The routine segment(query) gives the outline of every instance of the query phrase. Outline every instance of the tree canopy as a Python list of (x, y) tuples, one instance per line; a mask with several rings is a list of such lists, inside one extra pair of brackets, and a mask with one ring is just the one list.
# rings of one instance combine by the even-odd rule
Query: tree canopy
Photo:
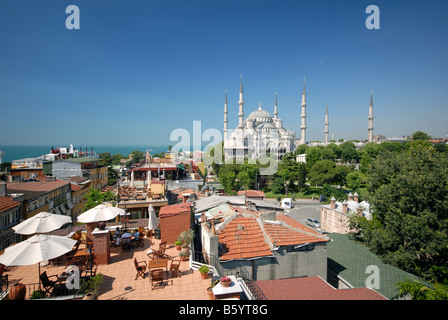
[(392, 153), (387, 151), (378, 156), (372, 163), (372, 167), (368, 175), (368, 183), (369, 201), (373, 209), (373, 218), (369, 221), (363, 218), (354, 218), (351, 224), (358, 231), (353, 233), (359, 240), (365, 242), (373, 251), (387, 262), (409, 272), (416, 274), (429, 281), (442, 281), (447, 279), (448, 269), (448, 161), (446, 153), (440, 153), (432, 147), (418, 145), (407, 150)]

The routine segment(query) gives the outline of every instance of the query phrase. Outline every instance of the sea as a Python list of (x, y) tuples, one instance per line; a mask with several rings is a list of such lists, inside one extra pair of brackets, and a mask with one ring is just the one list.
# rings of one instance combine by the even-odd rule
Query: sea
[[(37, 157), (50, 153), (52, 147), (56, 148), (63, 147), (69, 148), (69, 145), (34, 145), (30, 146), (22, 145), (0, 145), (0, 149), (4, 152), (1, 162), (11, 162), (14, 160)], [(87, 145), (85, 146), (74, 146), (75, 150), (81, 148), (84, 153), (86, 149), (89, 153), (93, 147), (93, 152), (100, 153), (109, 152), (111, 155), (120, 154), (126, 158), (132, 151), (140, 151), (144, 152), (148, 151), (152, 155), (167, 151), (168, 146), (155, 146), (147, 145), (149, 146), (137, 145), (116, 146), (106, 145)]]

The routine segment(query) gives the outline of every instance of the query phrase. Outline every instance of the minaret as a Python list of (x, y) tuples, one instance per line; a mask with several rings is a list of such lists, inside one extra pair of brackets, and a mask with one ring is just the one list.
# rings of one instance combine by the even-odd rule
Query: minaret
[(325, 132), (324, 130), (325, 136), (325, 144), (328, 144), (329, 125), (329, 120), (328, 107), (328, 103), (326, 107), (325, 122)]
[(239, 114), (238, 112), (239, 120), (238, 129), (243, 129), (244, 127), (244, 119), (243, 121), (244, 114), (243, 107), (244, 103), (243, 96), (243, 88), (242, 77), (242, 73), (241, 76), (241, 80), (240, 87), (239, 100), (238, 105), (239, 103)]
[(274, 119), (277, 120), (278, 116), (277, 101), (277, 92), (275, 92), (275, 99), (274, 114)]
[(306, 144), (306, 105), (307, 107), (306, 100), (305, 80), (305, 77), (304, 79), (304, 83), (303, 90), (301, 108), (302, 106), (301, 121), (301, 144)]
[(374, 120), (373, 111), (373, 91), (371, 91), (370, 105), (369, 107), (368, 126), (368, 142), (373, 142), (373, 131), (374, 127), (373, 126), (373, 118)]
[(227, 115), (228, 117), (227, 99), (227, 89), (225, 92), (225, 96), (224, 113), (224, 140), (228, 139), (227, 138), (228, 126), (228, 120)]

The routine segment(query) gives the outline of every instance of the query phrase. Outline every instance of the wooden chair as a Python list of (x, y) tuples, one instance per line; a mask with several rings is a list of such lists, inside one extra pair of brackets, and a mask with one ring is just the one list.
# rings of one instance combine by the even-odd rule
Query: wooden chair
[(140, 246), (141, 247), (143, 248), (144, 246), (143, 240), (143, 236), (139, 237), (139, 239), (135, 242), (135, 246), (136, 248)]
[(81, 245), (81, 240), (78, 240), (70, 252), (66, 253), (64, 256), (66, 259), (68, 264), (67, 265), (67, 266), (70, 265), (70, 261), (71, 261), (78, 250), (80, 243)]
[(122, 250), (127, 250), (131, 249), (131, 242), (130, 238), (126, 237), (124, 238), (122, 238)]
[(164, 282), (163, 271), (163, 269), (155, 269), (151, 271), (151, 290), (153, 290), (158, 284), (163, 286)]
[(2, 264), (0, 264), (0, 290), (2, 289), (3, 285), (7, 285), (5, 286), (8, 287), (8, 275), (3, 275), (4, 271), (6, 270), (6, 266)]
[(137, 262), (136, 258), (134, 258), (134, 264), (137, 272), (135, 280), (137, 280), (138, 277), (142, 277), (144, 280), (145, 276), (145, 273), (147, 268), (147, 264), (146, 261), (143, 261)]
[(166, 246), (167, 245), (166, 240), (165, 242), (161, 242), (159, 245), (159, 249), (157, 250), (152, 251), (148, 253), (148, 257), (151, 259), (155, 260), (156, 259), (160, 259), (169, 258), (168, 255), (165, 254)]
[[(54, 275), (48, 276), (45, 270), (40, 276), (40, 279), (43, 287), (46, 293), (50, 294), (50, 290), (55, 288), (53, 287), (55, 287), (57, 283), (58, 275)], [(56, 280), (50, 280), (51, 277), (56, 277)]]
[(171, 277), (176, 277), (181, 275), (181, 273), (179, 269), (181, 262), (180, 260), (173, 260), (171, 263), (170, 267)]

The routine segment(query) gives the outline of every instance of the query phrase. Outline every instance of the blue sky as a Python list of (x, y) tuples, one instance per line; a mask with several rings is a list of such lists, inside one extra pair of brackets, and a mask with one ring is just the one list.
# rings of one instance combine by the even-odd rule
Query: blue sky
[[(367, 139), (368, 109), (371, 89), (374, 96), (374, 134), (398, 137), (422, 130), (435, 137), (445, 137), (447, 133), (448, 52), (447, 37), (448, 25), (446, 1), (317, 0), (313, 1), (235, 0), (145, 1), (54, 0), (42, 1), (2, 0), (0, 6), (0, 144), (63, 145), (71, 143), (75, 145), (122, 144), (140, 145), (171, 144), (170, 133), (178, 127), (192, 131), (193, 120), (202, 120), (202, 129), (215, 128), (222, 130), (224, 91), (228, 90), (230, 129), (237, 126), (239, 80), (243, 73), (245, 111), (246, 117), (261, 104), (263, 108), (273, 113), (274, 93), (278, 91), (278, 108), (285, 127), (295, 131), (300, 138), (300, 102), (304, 76), (307, 84), (307, 140), (323, 140), (325, 106), (328, 102), (330, 117), (330, 134), (337, 139)], [(366, 7), (372, 3), (380, 8), (380, 30), (369, 30), (365, 27)], [(66, 7), (73, 4), (80, 8), (80, 30), (69, 30), (65, 27)]]

